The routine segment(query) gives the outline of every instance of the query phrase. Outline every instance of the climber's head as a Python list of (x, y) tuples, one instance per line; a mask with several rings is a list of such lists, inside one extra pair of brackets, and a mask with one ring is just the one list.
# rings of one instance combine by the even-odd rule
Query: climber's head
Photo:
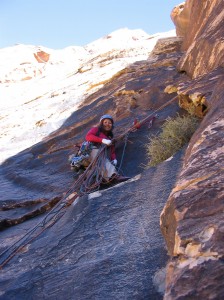
[(100, 118), (100, 127), (104, 130), (102, 131), (106, 131), (109, 132), (113, 130), (114, 126), (114, 121), (111, 115), (106, 114), (104, 115)]

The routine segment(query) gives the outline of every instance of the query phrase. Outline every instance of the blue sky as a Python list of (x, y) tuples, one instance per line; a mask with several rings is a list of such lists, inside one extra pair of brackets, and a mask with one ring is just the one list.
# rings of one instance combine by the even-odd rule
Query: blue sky
[(114, 31), (122, 28), (137, 29), (141, 29), (150, 34), (168, 31), (175, 28), (170, 18), (170, 14), (174, 6), (184, 1), (178, 0), (98, 0), (42, 0), (38, 1), (30, 0), (0, 0), (0, 48), (11, 46), (19, 43), (23, 44), (43, 46), (55, 49), (61, 49), (70, 46), (83, 46)]

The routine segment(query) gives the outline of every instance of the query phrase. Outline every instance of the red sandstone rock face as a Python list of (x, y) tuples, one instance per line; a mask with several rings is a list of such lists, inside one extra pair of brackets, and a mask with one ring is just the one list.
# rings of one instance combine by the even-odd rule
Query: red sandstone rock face
[(168, 266), (166, 299), (185, 299), (205, 299), (222, 299), (224, 296), (223, 279), (224, 273), (223, 258), (224, 254), (223, 239), (224, 225), (223, 218), (224, 194), (223, 189), (224, 185), (223, 176), (224, 149), (223, 145), (224, 135), (224, 122), (223, 117), (224, 107), (223, 100), (224, 96), (223, 87), (223, 81), (224, 77), (221, 73), (210, 99), (210, 109), (203, 121), (200, 127), (195, 133), (188, 147), (184, 161), (184, 165), (176, 186), (173, 190), (165, 207), (161, 215), (162, 232), (165, 237), (169, 253), (173, 257)]
[(219, 66), (224, 66), (224, 43), (223, 39), (224, 17), (224, 1), (222, 0), (205, 1), (197, 0), (187, 0), (185, 6), (181, 5), (173, 10), (171, 14), (171, 17), (177, 27), (176, 31), (177, 35), (184, 36), (184, 41), (181, 49), (187, 52), (181, 59), (178, 65), (178, 70), (187, 72), (187, 73), (194, 78), (200, 75), (205, 74)]
[(217, 82), (220, 82), (223, 77), (223, 71), (221, 67), (209, 73), (198, 77), (193, 80), (190, 80), (179, 85), (177, 89), (177, 92), (179, 96), (179, 103), (180, 107), (184, 108), (189, 112), (194, 114), (201, 118), (206, 115), (206, 113), (213, 108), (211, 101), (213, 95), (214, 88), (217, 84)]
[(181, 299), (224, 299), (224, 289), (223, 285), (224, 271), (223, 259), (224, 255), (224, 224), (223, 220), (224, 194), (223, 168), (224, 162), (224, 118), (224, 97), (223, 48), (223, 9), (224, 1), (197, 1), (189, 0), (182, 11), (173, 11), (173, 19), (177, 25), (177, 32), (183, 36), (184, 40), (182, 47), (186, 52), (180, 60), (178, 65), (180, 70), (185, 71), (195, 78), (176, 86), (181, 107), (193, 112), (203, 119), (202, 123), (191, 139), (186, 152), (183, 168), (176, 185), (171, 194), (161, 214), (161, 229), (166, 240), (167, 247), (171, 258), (167, 268), (166, 289), (164, 299), (168, 300)]
[(188, 26), (189, 18), (188, 16), (189, 12), (186, 8), (184, 10), (185, 4), (185, 2), (184, 2), (180, 4), (176, 6), (175, 6), (171, 13), (171, 18), (176, 27), (176, 34), (181, 37), (185, 36), (187, 27)]
[(40, 52), (34, 53), (34, 56), (39, 63), (44, 63), (48, 62), (48, 61), (50, 57), (51, 56), (47, 53), (43, 51), (38, 51)]

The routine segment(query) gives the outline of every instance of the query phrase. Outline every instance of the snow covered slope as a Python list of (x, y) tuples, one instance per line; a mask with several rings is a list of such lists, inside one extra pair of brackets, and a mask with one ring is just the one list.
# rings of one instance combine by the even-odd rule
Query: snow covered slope
[(111, 78), (116, 73), (134, 62), (147, 59), (158, 39), (170, 36), (175, 36), (175, 31), (155, 34), (151, 36), (140, 30), (130, 30), (125, 28), (116, 31), (83, 47), (73, 46), (58, 50), (50, 49), (42, 46), (20, 45), (0, 49), (0, 105), (1, 135), (0, 162), (34, 144), (40, 141), (50, 133), (60, 127), (63, 123), (86, 97), (101, 88), (105, 82)]

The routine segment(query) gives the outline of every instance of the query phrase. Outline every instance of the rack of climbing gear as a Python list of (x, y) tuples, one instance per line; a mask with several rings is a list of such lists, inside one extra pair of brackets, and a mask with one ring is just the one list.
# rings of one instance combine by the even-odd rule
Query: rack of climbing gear
[(90, 154), (93, 148), (93, 143), (86, 141), (84, 141), (79, 147), (79, 149), (77, 153), (69, 157), (70, 165), (72, 170), (77, 171), (83, 166), (87, 168), (90, 163)]

